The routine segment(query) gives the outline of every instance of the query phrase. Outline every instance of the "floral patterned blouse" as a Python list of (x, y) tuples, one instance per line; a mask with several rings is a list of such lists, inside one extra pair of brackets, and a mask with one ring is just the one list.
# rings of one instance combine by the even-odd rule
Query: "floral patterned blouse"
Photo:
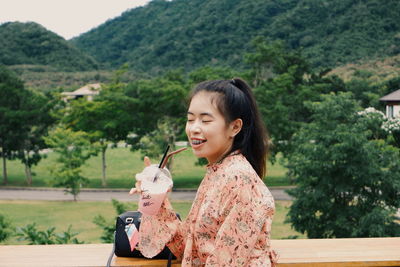
[(239, 153), (232, 153), (220, 163), (208, 165), (206, 174), (202, 181), (190, 211), (185, 221), (181, 222), (177, 217), (168, 200), (165, 200), (158, 214), (154, 216), (147, 216), (143, 215), (140, 230), (139, 249), (144, 256), (151, 257), (156, 255), (167, 245), (176, 257), (182, 260), (182, 267), (191, 266), (274, 266), (276, 262), (276, 253), (271, 249), (270, 240), (271, 224), (275, 209), (274, 200), (270, 192), (263, 182), (243, 155)]

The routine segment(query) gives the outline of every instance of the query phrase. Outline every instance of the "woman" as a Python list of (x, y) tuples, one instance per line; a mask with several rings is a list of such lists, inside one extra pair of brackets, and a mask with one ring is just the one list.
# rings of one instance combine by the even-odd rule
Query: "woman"
[[(194, 153), (198, 157), (203, 157), (208, 160), (207, 171), (200, 185), (195, 199), (186, 220), (182, 222), (178, 220), (168, 200), (165, 200), (158, 214), (154, 216), (143, 215), (140, 230), (139, 250), (147, 257), (153, 257), (167, 245), (176, 257), (182, 260), (182, 266), (270, 266), (276, 264), (276, 255), (270, 245), (270, 236), (272, 220), (275, 208), (273, 197), (261, 179), (265, 174), (267, 147), (267, 138), (254, 97), (249, 86), (242, 80), (237, 78), (232, 80), (207, 81), (199, 84), (192, 92), (187, 114), (186, 133)], [(140, 192), (140, 183), (133, 191)], [(146, 166), (150, 165), (149, 159), (145, 159)]]

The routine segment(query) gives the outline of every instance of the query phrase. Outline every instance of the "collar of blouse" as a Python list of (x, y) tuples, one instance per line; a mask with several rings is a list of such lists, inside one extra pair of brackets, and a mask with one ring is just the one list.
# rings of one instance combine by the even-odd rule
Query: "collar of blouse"
[(222, 165), (222, 164), (225, 160), (226, 159), (232, 156), (234, 156), (240, 154), (240, 150), (235, 150), (237, 151), (234, 151), (221, 158), (220, 160), (214, 163), (209, 164), (205, 167), (207, 167), (207, 170), (213, 170), (211, 171), (216, 172)]

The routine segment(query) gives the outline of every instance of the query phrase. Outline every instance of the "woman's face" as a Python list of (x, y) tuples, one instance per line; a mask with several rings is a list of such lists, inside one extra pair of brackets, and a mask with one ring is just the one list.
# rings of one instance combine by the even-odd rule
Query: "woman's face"
[(192, 98), (187, 114), (186, 133), (194, 153), (198, 157), (203, 157), (207, 159), (209, 163), (214, 163), (221, 159), (224, 155), (230, 151), (233, 141), (233, 137), (241, 130), (241, 120), (239, 119), (227, 124), (223, 116), (219, 111), (214, 100), (218, 97), (217, 93), (213, 93), (204, 91), (201, 91)]

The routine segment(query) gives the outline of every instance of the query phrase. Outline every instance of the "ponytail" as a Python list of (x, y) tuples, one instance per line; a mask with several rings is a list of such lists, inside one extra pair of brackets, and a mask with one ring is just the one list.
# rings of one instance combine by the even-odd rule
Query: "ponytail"
[(260, 177), (263, 178), (266, 173), (266, 164), (268, 149), (268, 142), (266, 130), (262, 121), (261, 117), (253, 92), (246, 82), (239, 78), (231, 79), (232, 84), (244, 93), (248, 101), (250, 114), (248, 114), (247, 118), (241, 118), (243, 121), (243, 128), (240, 136), (233, 141), (232, 151), (240, 149), (242, 154), (246, 157)]

